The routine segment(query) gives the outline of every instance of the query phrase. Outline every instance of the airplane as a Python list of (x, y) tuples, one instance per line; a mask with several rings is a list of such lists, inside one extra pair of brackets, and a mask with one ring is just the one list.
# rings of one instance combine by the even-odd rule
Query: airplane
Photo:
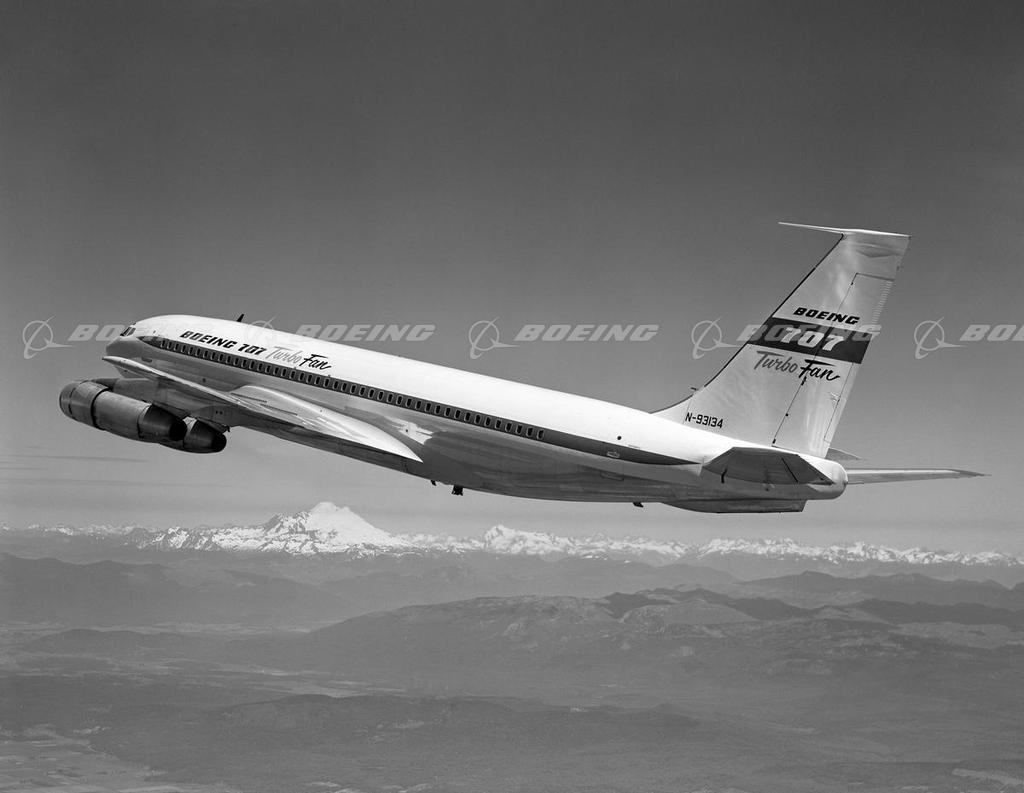
[(60, 409), (71, 419), (123, 437), (193, 453), (222, 452), (230, 429), (245, 428), (451, 486), (455, 496), (469, 490), (537, 499), (664, 505), (709, 513), (802, 512), (807, 501), (838, 498), (848, 485), (981, 476), (976, 472), (954, 469), (855, 469), (841, 463), (859, 459), (832, 447), (832, 440), (868, 346), (879, 331), (878, 319), (909, 243), (908, 235), (868, 230), (785, 224), (840, 235), (831, 249), (705, 385), (675, 404), (654, 412), (256, 326), (232, 320), (182, 315), (157, 316), (132, 323), (107, 346), (104, 358), (121, 376), (71, 382), (60, 391)]

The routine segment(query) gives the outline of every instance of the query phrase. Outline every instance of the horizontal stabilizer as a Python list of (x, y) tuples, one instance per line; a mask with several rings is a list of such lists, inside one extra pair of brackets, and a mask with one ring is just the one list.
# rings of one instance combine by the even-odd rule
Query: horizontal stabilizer
[(704, 470), (720, 477), (723, 484), (728, 479), (767, 484), (832, 484), (830, 479), (795, 453), (779, 450), (754, 447), (734, 447), (705, 465)]
[(940, 479), (970, 478), (972, 477), (987, 476), (987, 474), (957, 469), (847, 469), (848, 484), (861, 484), (914, 481)]
[(831, 447), (828, 451), (825, 456), (826, 459), (837, 462), (841, 462), (858, 461), (864, 459), (853, 454), (837, 448)]
[(909, 239), (909, 235), (900, 233), (879, 231), (863, 229), (849, 229), (788, 222), (779, 222), (779, 225), (796, 228), (841, 234), (846, 236), (855, 235), (865, 235), (875, 237), (885, 237), (885, 236)]

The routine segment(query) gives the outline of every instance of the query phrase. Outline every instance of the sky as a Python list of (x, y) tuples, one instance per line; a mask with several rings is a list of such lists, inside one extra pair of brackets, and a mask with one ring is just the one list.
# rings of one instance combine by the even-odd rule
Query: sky
[[(1024, 325), (1024, 7), (1020, 3), (846, 2), (56, 2), (0, 2), (0, 405), (0, 524), (135, 523), (163, 526), (258, 521), (327, 500), (350, 507), (381, 529), (473, 535), (495, 524), (567, 534), (638, 534), (696, 542), (719, 536), (771, 537), (1024, 552), (1019, 493), (1024, 341), (981, 341), (934, 349), (935, 326), (919, 349), (922, 322), (937, 321), (951, 344), (972, 324)], [(725, 348), (694, 357), (693, 325), (717, 319), (726, 342), (767, 315), (832, 244), (830, 236), (777, 226), (778, 221), (898, 231), (914, 237), (834, 443), (873, 466), (948, 466), (988, 472), (986, 479), (851, 488), (838, 501), (813, 503), (798, 515), (716, 516), (667, 508), (539, 502), (468, 492), (462, 499), (420, 480), (238, 429), (221, 455), (192, 456), (118, 438), (67, 420), (56, 407), (59, 388), (75, 379), (112, 375), (99, 340), (74, 341), (76, 328), (175, 312), (266, 321), (288, 332), (303, 324), (429, 324), (436, 330), (426, 341), (362, 342), (369, 348), (653, 410), (673, 403), (710, 378), (730, 354)], [(494, 320), (507, 343), (524, 324), (653, 324), (659, 331), (649, 342), (524, 343), (471, 358), (468, 331), (480, 320)]]

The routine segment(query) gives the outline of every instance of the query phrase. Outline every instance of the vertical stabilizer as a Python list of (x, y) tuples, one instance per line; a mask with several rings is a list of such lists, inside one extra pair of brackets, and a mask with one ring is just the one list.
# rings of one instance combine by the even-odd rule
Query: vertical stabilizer
[(907, 235), (865, 230), (782, 224), (839, 234), (841, 239), (740, 348), (712, 380), (686, 400), (658, 412), (660, 416), (747, 441), (825, 457), (869, 344), (880, 328), (879, 317), (910, 239)]

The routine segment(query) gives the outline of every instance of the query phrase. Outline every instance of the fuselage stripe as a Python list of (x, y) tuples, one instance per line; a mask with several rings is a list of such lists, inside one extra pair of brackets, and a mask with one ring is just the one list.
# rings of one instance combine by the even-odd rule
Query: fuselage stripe
[(303, 384), (373, 402), (379, 402), (403, 409), (432, 415), (558, 447), (626, 462), (659, 465), (690, 465), (692, 461), (601, 441), (524, 423), (516, 420), (485, 414), (459, 407), (304, 370), (293, 367), (157, 336), (139, 336), (139, 340), (154, 348), (217, 364)]

